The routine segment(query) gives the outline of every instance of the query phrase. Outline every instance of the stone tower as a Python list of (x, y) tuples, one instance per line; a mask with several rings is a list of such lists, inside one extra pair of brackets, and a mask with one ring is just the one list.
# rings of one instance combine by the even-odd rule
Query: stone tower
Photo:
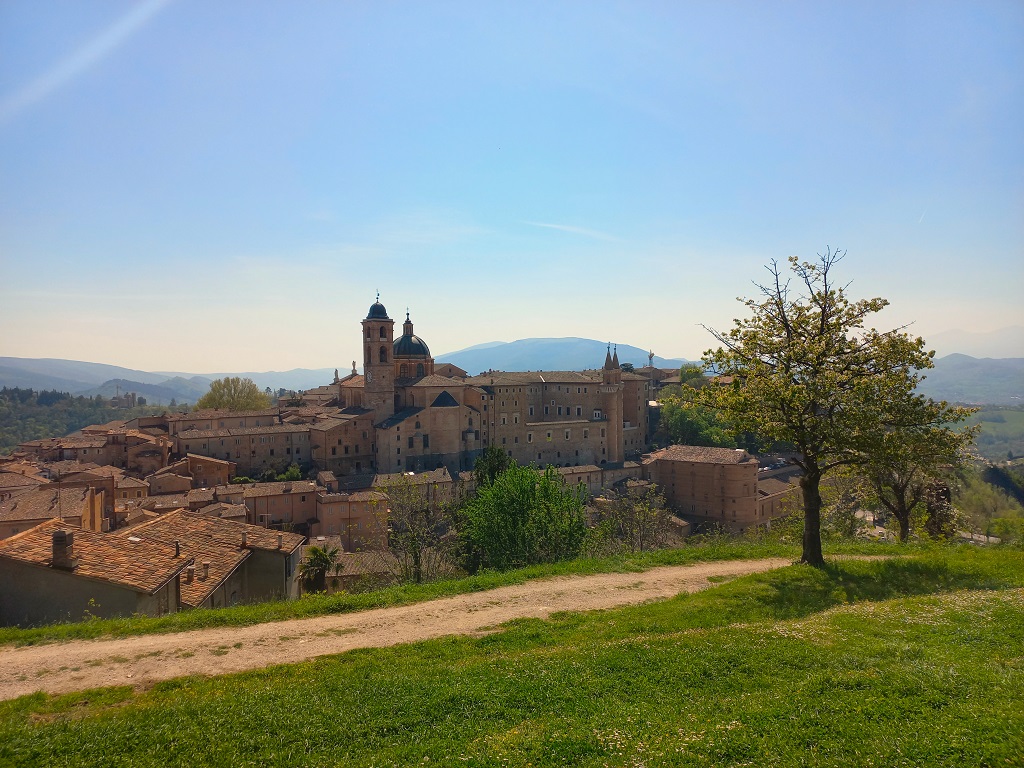
[(607, 454), (606, 459), (608, 463), (623, 463), (623, 418), (622, 399), (623, 395), (622, 374), (617, 355), (617, 348), (613, 355), (609, 348), (602, 373), (602, 384), (600, 389), (602, 396), (604, 413), (607, 419)]
[(380, 303), (378, 294), (377, 301), (370, 307), (367, 317), (362, 321), (364, 354), (364, 406), (375, 411), (374, 417), (376, 422), (380, 422), (394, 414), (394, 402), (395, 398), (393, 348), (394, 321), (388, 316), (386, 308)]

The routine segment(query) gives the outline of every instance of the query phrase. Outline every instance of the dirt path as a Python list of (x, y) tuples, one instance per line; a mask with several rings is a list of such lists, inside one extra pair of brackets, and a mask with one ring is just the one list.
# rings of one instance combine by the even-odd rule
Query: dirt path
[(548, 579), (405, 606), (240, 627), (221, 628), (113, 639), (77, 641), (36, 646), (0, 648), (0, 701), (39, 691), (59, 693), (102, 686), (131, 685), (141, 688), (161, 680), (187, 675), (214, 675), (295, 662), (363, 647), (381, 647), (455, 634), (472, 635), (482, 633), (514, 618), (545, 617), (556, 611), (605, 609), (693, 592), (710, 586), (709, 578), (738, 576), (790, 565), (790, 560), (776, 558), (751, 561), (730, 561), (658, 568), (641, 573), (609, 574)]

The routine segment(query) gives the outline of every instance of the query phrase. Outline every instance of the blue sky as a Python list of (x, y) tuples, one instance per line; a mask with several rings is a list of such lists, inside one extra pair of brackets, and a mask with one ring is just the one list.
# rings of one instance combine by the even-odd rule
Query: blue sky
[(841, 272), (856, 297), (883, 295), (892, 301), (879, 323), (907, 324), (924, 337), (951, 329), (986, 331), (1024, 323), (1024, 4), (1019, 2), (821, 3), (699, 2), (413, 3), (10, 0), (0, 5), (0, 329), (0, 355), (73, 358), (151, 369), (205, 371), (347, 366), (358, 353), (359, 323), (377, 290), (397, 321), (408, 304), (417, 328), (436, 354), (487, 341), (543, 336), (583, 336), (649, 347), (662, 356), (696, 357), (713, 342), (700, 325), (728, 326), (770, 259), (809, 257), (829, 246), (848, 250)]

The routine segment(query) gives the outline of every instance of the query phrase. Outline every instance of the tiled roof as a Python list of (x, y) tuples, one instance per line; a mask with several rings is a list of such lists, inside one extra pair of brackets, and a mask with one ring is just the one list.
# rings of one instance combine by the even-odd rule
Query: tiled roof
[(18, 494), (0, 505), (0, 521), (39, 520), (61, 517), (81, 517), (85, 507), (85, 498), (89, 492), (89, 488), (63, 488), (59, 489), (48, 486)]
[(233, 463), (231, 461), (203, 455), (190, 453), (186, 453), (186, 460), (191, 459), (196, 460), (202, 463), (213, 463), (227, 466)]
[(201, 508), (195, 513), (227, 519), (239, 519), (243, 522), (248, 518), (248, 509), (242, 504), (235, 504), (224, 502), (217, 502)]
[(35, 487), (48, 482), (43, 479), (31, 476), (24, 475), (17, 473), (0, 471), (0, 488), (14, 488)]
[(140, 500), (143, 508), (156, 511), (156, 510), (165, 511), (169, 509), (175, 509), (184, 507), (188, 507), (188, 500), (186, 494), (182, 493), (152, 495)]
[(190, 506), (194, 503), (202, 503), (200, 502), (212, 503), (215, 497), (215, 490), (212, 488), (203, 488), (199, 489), (191, 489), (185, 493), (186, 498)]
[(340, 382), (340, 386), (347, 388), (362, 388), (364, 385), (364, 376), (360, 374), (358, 375), (352, 376)]
[(309, 481), (277, 481), (279, 482), (257, 483), (243, 485), (245, 498), (301, 493), (315, 493), (318, 489), (316, 483)]
[(400, 410), (390, 417), (379, 423), (376, 426), (383, 429), (388, 429), (399, 424), (423, 411), (422, 407), (413, 407)]
[(147, 482), (131, 477), (124, 476), (118, 479), (115, 484), (116, 488), (141, 488), (150, 486)]
[[(160, 536), (170, 535), (170, 541), (180, 537), (179, 532), (188, 531), (202, 535), (224, 546), (237, 548), (241, 548), (242, 532), (246, 533), (246, 548), (290, 553), (300, 546), (306, 540), (303, 536), (239, 522), (204, 515), (199, 512), (181, 511), (162, 516), (134, 529), (125, 529), (125, 534), (147, 528), (160, 532)], [(278, 536), (281, 536), (282, 546), (278, 546)]]
[(210, 409), (191, 412), (180, 414), (172, 413), (167, 415), (167, 421), (207, 420), (225, 418), (243, 418), (269, 416), (278, 416), (279, 412), (278, 407), (269, 409), (250, 411), (231, 411), (219, 409)]
[(682, 445), (673, 445), (652, 453), (644, 463), (660, 459), (675, 461), (723, 464), (737, 464), (755, 461), (751, 455), (742, 449), (736, 449)]
[(417, 379), (411, 386), (414, 387), (444, 387), (461, 386), (463, 382), (452, 378), (439, 375), (435, 373)]
[(52, 559), (52, 533), (57, 530), (74, 530), (73, 556), (77, 559), (77, 565), (71, 572), (80, 577), (115, 583), (148, 594), (153, 594), (193, 561), (188, 557), (175, 555), (174, 546), (150, 541), (132, 541), (129, 537), (134, 529), (126, 529), (124, 536), (72, 529), (56, 520), (51, 520), (0, 542), (0, 556), (48, 568)]
[(190, 440), (206, 438), (257, 435), (272, 433), (304, 433), (309, 431), (309, 425), (275, 424), (263, 426), (213, 429), (208, 430), (190, 429), (178, 433), (177, 437), (182, 440)]

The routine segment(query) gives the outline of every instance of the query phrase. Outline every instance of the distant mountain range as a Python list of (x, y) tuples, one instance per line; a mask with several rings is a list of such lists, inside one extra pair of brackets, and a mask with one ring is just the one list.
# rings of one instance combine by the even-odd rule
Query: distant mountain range
[[(212, 380), (229, 376), (249, 377), (261, 388), (303, 390), (327, 384), (333, 380), (334, 368), (309, 369), (301, 368), (278, 372), (228, 372), (201, 374), (182, 372), (149, 372), (96, 363), (66, 360), (0, 357), (0, 386), (67, 391), (74, 395), (94, 395), (113, 396), (119, 388), (122, 393), (131, 391), (143, 396), (151, 403), (165, 405), (173, 398), (180, 403), (193, 403), (207, 391)], [(526, 371), (581, 370), (598, 368), (603, 364), (607, 346), (605, 342), (580, 338), (540, 338), (505, 342), (492, 342), (437, 356), (437, 362), (451, 362), (473, 375), (489, 370)], [(950, 354), (938, 360), (920, 387), (924, 393), (937, 399), (978, 404), (1024, 404), (1024, 358), (980, 359), (961, 354)], [(621, 343), (617, 348), (620, 363), (631, 363), (639, 369), (648, 363), (647, 351)], [(681, 358), (663, 358), (655, 356), (655, 367), (676, 368), (688, 361)]]
[[(521, 371), (530, 370), (582, 370), (599, 368), (603, 365), (607, 349), (607, 343), (590, 339), (570, 337), (566, 338), (533, 338), (507, 342), (490, 342), (437, 356), (436, 361), (455, 364), (473, 375), (489, 370)], [(620, 364), (630, 363), (639, 368), (648, 365), (648, 352), (640, 348), (620, 343), (616, 348)], [(655, 367), (676, 368), (688, 361), (682, 358), (665, 358), (654, 356)]]
[[(977, 332), (955, 329), (928, 335), (927, 340), (929, 349), (934, 349), (939, 356), (958, 354), (981, 358), (993, 358), (1000, 359), (1024, 357), (1024, 326), (1015, 325), (988, 332)], [(913, 326), (908, 331), (913, 332)]]

